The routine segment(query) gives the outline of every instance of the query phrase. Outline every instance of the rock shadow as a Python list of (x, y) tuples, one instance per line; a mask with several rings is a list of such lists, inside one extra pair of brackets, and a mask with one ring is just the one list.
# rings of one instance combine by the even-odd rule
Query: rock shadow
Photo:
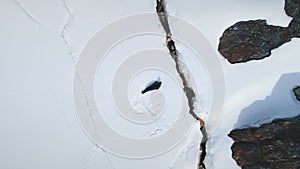
[(234, 127), (234, 128), (238, 128), (257, 127), (264, 123), (268, 123), (275, 119), (280, 118), (294, 117), (300, 114), (300, 104), (297, 100), (293, 92), (293, 90), (296, 86), (300, 84), (300, 72), (294, 73), (283, 74), (279, 79), (273, 88), (272, 93), (263, 100), (258, 100), (254, 102), (250, 105), (242, 110)]

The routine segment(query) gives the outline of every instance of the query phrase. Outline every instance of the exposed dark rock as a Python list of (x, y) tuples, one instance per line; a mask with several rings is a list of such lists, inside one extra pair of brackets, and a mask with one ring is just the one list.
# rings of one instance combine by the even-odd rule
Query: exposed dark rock
[(238, 165), (245, 169), (300, 169), (300, 116), (298, 116), (293, 118), (275, 120), (268, 124), (264, 124), (257, 128), (236, 129), (230, 132), (229, 136), (235, 141), (231, 148), (233, 153), (232, 156), (236, 161)]
[(272, 50), (291, 40), (292, 38), (296, 37), (300, 37), (300, 0), (286, 0), (285, 7), (286, 13), (293, 18), (288, 27), (284, 27), (269, 25), (267, 25), (266, 20), (258, 20), (242, 21), (235, 24), (226, 29), (220, 39), (218, 50), (230, 63), (235, 63), (246, 62), (252, 60), (257, 60), (262, 59), (271, 55), (271, 50)]
[(293, 91), (294, 94), (297, 100), (300, 102), (300, 86), (298, 86), (294, 88)]
[(298, 0), (285, 0), (285, 4), (284, 9), (287, 15), (294, 18), (299, 18), (300, 14), (300, 1)]
[(293, 37), (300, 37), (300, 0), (285, 0), (285, 4), (284, 8), (287, 15), (293, 18), (288, 27), (290, 30), (292, 38)]
[(289, 23), (289, 27), (288, 28), (291, 36), (293, 37), (300, 38), (300, 20), (294, 19)]
[(159, 89), (162, 83), (161, 81), (156, 81), (154, 82), (145, 88), (141, 93), (144, 94), (147, 92), (154, 90), (155, 90)]
[(226, 58), (227, 58), (230, 63), (234, 63), (243, 62), (256, 59), (261, 59), (271, 55), (271, 50), (278, 47), (284, 43), (291, 40), (289, 33), (287, 29), (282, 27), (276, 26), (267, 25), (266, 20), (253, 20), (249, 21), (245, 21), (239, 22), (225, 30), (225, 31), (220, 39), (219, 48), (219, 52)]

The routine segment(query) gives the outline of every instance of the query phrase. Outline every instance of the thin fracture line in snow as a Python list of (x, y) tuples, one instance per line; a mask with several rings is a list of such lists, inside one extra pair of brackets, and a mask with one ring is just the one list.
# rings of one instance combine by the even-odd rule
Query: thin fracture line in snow
[[(152, 133), (150, 133), (149, 137), (151, 137), (155, 136), (158, 132), (163, 131), (166, 129), (161, 127), (160, 127), (157, 122), (157, 120), (155, 120), (155, 123), (157, 127)], [(147, 110), (150, 112), (151, 116), (155, 116), (153, 111), (152, 111), (150, 107), (146, 106)]]
[(60, 33), (60, 35), (63, 40), (69, 51), (69, 55), (71, 56), (72, 62), (73, 63), (75, 76), (79, 79), (81, 87), (82, 92), (86, 101), (86, 105), (89, 111), (89, 116), (94, 125), (95, 136), (97, 134), (97, 130), (96, 121), (93, 115), (93, 112), (90, 106), (90, 103), (89, 103), (87, 94), (85, 86), (81, 77), (77, 71), (76, 68), (76, 62), (73, 50), (70, 43), (69, 42), (66, 38), (65, 33), (67, 27), (71, 19), (72, 15), (71, 11), (67, 4), (65, 0), (62, 0), (65, 10), (66, 8), (67, 16), (65, 22), (62, 29)]
[(94, 127), (95, 137), (97, 134), (97, 126), (95, 118), (94, 119), (92, 108), (91, 109), (90, 104), (88, 100), (88, 94), (87, 94), (85, 86), (81, 77), (77, 71), (75, 69), (75, 74), (76, 76), (79, 80), (81, 87), (82, 94), (83, 94), (86, 101), (86, 105), (89, 111), (89, 116), (91, 120), (94, 125)]
[(50, 31), (46, 26), (42, 24), (28, 11), (19, 0), (14, 0), (14, 1), (17, 5), (17, 7), (18, 5), (21, 9), (33, 22), (49, 31)]
[(197, 120), (200, 122), (200, 130), (202, 133), (202, 138), (200, 146), (200, 151), (198, 169), (205, 169), (204, 161), (206, 153), (206, 147), (207, 135), (204, 122), (194, 111), (195, 94), (194, 90), (188, 80), (184, 71), (185, 65), (183, 61), (182, 63), (182, 58), (180, 58), (176, 49), (175, 43), (172, 38), (171, 30), (170, 30), (167, 17), (167, 13), (165, 9), (165, 7), (164, 0), (156, 0), (157, 2), (156, 11), (158, 15), (160, 21), (166, 33), (166, 41), (169, 52), (175, 62), (176, 68), (177, 71), (182, 81), (184, 87), (183, 89), (185, 93), (188, 100), (189, 109), (189, 113)]
[[(83, 94), (86, 101), (86, 105), (89, 111), (89, 116), (94, 125), (94, 130), (96, 136), (97, 134), (97, 130), (96, 121), (93, 115), (93, 112), (90, 106), (90, 103), (89, 103), (87, 94), (85, 86), (81, 77), (77, 71), (76, 68), (76, 63), (74, 53), (72, 48), (71, 45), (66, 38), (65, 33), (67, 27), (72, 17), (72, 13), (65, 0), (62, 0), (62, 1), (67, 13), (67, 16), (64, 24), (61, 30), (60, 35), (60, 36), (63, 40), (69, 51), (69, 53), (71, 57), (74, 68), (74, 71), (75, 75), (79, 80), (81, 87), (82, 94)], [(87, 169), (88, 169), (88, 165), (93, 157), (97, 152), (100, 149), (104, 152), (107, 159), (110, 165), (113, 169), (115, 169), (112, 162), (107, 153), (103, 148), (95, 144), (95, 145), (93, 148), (92, 154), (89, 157), (87, 161), (86, 168)]]
[(97, 134), (97, 130), (96, 121), (93, 115), (93, 112), (90, 106), (90, 104), (88, 100), (88, 95), (86, 91), (86, 88), (80, 75), (77, 71), (76, 68), (76, 62), (73, 50), (70, 43), (69, 42), (66, 38), (65, 33), (67, 27), (72, 17), (72, 14), (70, 9), (67, 4), (65, 0), (62, 0), (65, 10), (66, 8), (67, 16), (65, 22), (60, 33), (60, 36), (63, 40), (69, 51), (69, 54), (71, 57), (74, 69), (75, 76), (78, 78), (81, 86), (82, 95), (83, 93), (86, 103), (86, 105), (89, 111), (89, 116), (91, 120), (94, 125), (94, 130), (96, 136)]
[(64, 7), (66, 8), (67, 12), (67, 18), (65, 24), (64, 24), (62, 29), (60, 33), (59, 33), (48, 28), (44, 25), (38, 21), (38, 19), (31, 14), (24, 6), (19, 0), (14, 0), (14, 1), (21, 10), (36, 24), (40, 26), (50, 32), (53, 32), (61, 37), (66, 45), (69, 51), (69, 53), (72, 57), (72, 61), (74, 65), (75, 64), (75, 60), (74, 56), (73, 51), (70, 44), (67, 40), (65, 36), (65, 30), (69, 22), (71, 17), (71, 13), (70, 10), (67, 5), (65, 1), (66, 0), (63, 0)]
[(195, 144), (191, 144), (193, 143), (193, 141), (189, 141), (185, 147), (181, 149), (177, 155), (174, 159), (169, 165), (169, 169), (171, 169), (175, 167), (176, 168), (177, 168), (176, 165), (177, 164), (179, 160), (183, 160), (185, 155), (187, 155), (189, 152), (190, 151), (196, 147), (197, 146), (196, 142)]
[(106, 157), (112, 169), (116, 169), (112, 162), (112, 160), (111, 160), (107, 151), (101, 147), (99, 147), (105, 154)]
[(99, 148), (97, 145), (95, 145), (92, 150), (91, 154), (87, 156), (89, 157), (88, 158), (86, 162), (85, 163), (85, 169), (88, 169), (88, 166), (91, 161), (91, 160), (95, 155)]
[[(86, 88), (80, 75), (77, 71), (76, 68), (76, 62), (73, 50), (70, 43), (68, 41), (65, 36), (65, 32), (68, 25), (71, 19), (72, 15), (71, 11), (67, 4), (65, 0), (62, 0), (65, 10), (66, 8), (67, 16), (65, 22), (60, 33), (60, 36), (63, 40), (69, 51), (69, 54), (71, 57), (74, 69), (75, 76), (78, 78), (81, 86), (82, 95), (83, 94), (85, 99), (87, 108), (89, 112), (89, 116), (91, 120), (94, 125), (94, 127), (95, 137), (97, 134), (97, 128), (96, 121), (93, 115), (93, 112), (88, 99), (88, 95), (86, 91)], [(96, 146), (98, 147), (99, 146), (95, 145)]]
[[(91, 119), (94, 124), (95, 135), (97, 132), (96, 122), (92, 114), (92, 109), (91, 111), (90, 105), (88, 101), (87, 94), (85, 88), (85, 87), (80, 76), (76, 70), (75, 65), (76, 64), (73, 51), (71, 46), (69, 42), (67, 40), (65, 36), (65, 31), (68, 24), (72, 16), (71, 12), (65, 1), (66, 0), (63, 0), (63, 3), (65, 8), (67, 12), (67, 18), (60, 33), (55, 32), (55, 34), (59, 35), (63, 40), (67, 47), (69, 51), (69, 53), (72, 58), (73, 65), (75, 69), (75, 74), (79, 80), (80, 82), (83, 94), (86, 100), (86, 106), (87, 106), (89, 110), (89, 114)], [(51, 32), (54, 32), (52, 31), (44, 25), (39, 22), (22, 4), (19, 0), (14, 0), (14, 1), (27, 16), (35, 23), (45, 29)], [(102, 149), (104, 151), (109, 162), (113, 169), (112, 163), (107, 154), (107, 152)], [(96, 153), (97, 149), (96, 150), (92, 153)]]
[(103, 148), (98, 146), (99, 145), (94, 144), (96, 145), (94, 146), (93, 147), (91, 154), (89, 155), (87, 160), (85, 164), (85, 169), (88, 169), (88, 166), (92, 159), (96, 154), (98, 150), (100, 150), (104, 153), (105, 157), (107, 160), (112, 169), (116, 169), (117, 168), (113, 165), (112, 161), (109, 156), (107, 151)]
[(66, 1), (64, 0), (62, 0), (65, 10), (66, 8), (67, 16), (65, 22), (60, 33), (60, 35), (63, 40), (69, 51), (69, 53), (71, 57), (72, 61), (74, 65), (74, 67), (76, 63), (74, 53), (70, 43), (69, 42), (66, 38), (65, 33), (67, 27), (72, 17), (72, 14), (70, 9), (66, 3)]
[(158, 126), (149, 136), (150, 138), (156, 135), (158, 132), (163, 131), (164, 131), (164, 129)]
[(62, 0), (65, 8), (66, 8), (68, 15), (71, 16), (71, 11), (67, 4), (65, 0)]
[(92, 108), (91, 110), (90, 104), (88, 100), (86, 89), (86, 88), (80, 75), (77, 71), (76, 68), (76, 64), (75, 55), (74, 53), (71, 45), (67, 39), (65, 35), (65, 32), (67, 27), (69, 23), (72, 18), (72, 14), (70, 9), (67, 4), (65, 0), (62, 0), (65, 10), (66, 10), (67, 16), (65, 20), (65, 22), (60, 32), (60, 36), (65, 44), (69, 52), (69, 54), (71, 57), (72, 62), (73, 64), (75, 76), (79, 79), (81, 87), (81, 89), (86, 101), (86, 105), (89, 111), (89, 115), (92, 122), (93, 122), (94, 126), (95, 136), (97, 133), (97, 128), (95, 119), (93, 115)]

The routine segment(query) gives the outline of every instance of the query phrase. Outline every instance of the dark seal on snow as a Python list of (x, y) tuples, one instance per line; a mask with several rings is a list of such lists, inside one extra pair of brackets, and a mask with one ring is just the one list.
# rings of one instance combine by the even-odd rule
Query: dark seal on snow
[(160, 88), (162, 83), (161, 81), (157, 80), (155, 81), (146, 87), (141, 93), (144, 94), (147, 92), (154, 90), (156, 90)]

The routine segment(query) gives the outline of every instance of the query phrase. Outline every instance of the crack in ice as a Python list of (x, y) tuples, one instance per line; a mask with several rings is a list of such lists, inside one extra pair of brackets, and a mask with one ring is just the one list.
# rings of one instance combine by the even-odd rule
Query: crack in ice
[[(71, 45), (67, 39), (65, 35), (66, 29), (68, 26), (68, 25), (72, 18), (72, 14), (70, 9), (67, 4), (65, 0), (62, 0), (65, 10), (66, 8), (67, 15), (63, 26), (60, 32), (60, 36), (63, 40), (63, 41), (67, 48), (71, 57), (74, 69), (75, 76), (79, 79), (80, 84), (82, 93), (84, 96), (86, 102), (86, 106), (88, 109), (89, 116), (91, 120), (94, 125), (94, 131), (95, 137), (97, 134), (97, 128), (96, 121), (93, 115), (93, 112), (88, 99), (88, 95), (86, 91), (86, 88), (80, 75), (77, 71), (76, 68), (76, 64), (75, 55), (74, 53)], [(104, 152), (109, 164), (110, 164), (111, 168), (115, 169), (112, 162), (107, 153), (102, 147), (100, 147), (96, 144), (94, 144), (93, 151), (91, 155), (89, 157), (87, 161), (87, 165), (86, 169), (88, 169), (88, 165), (91, 161), (91, 160), (98, 150), (100, 149)]]
[(95, 146), (93, 146), (92, 151), (88, 157), (87, 161), (85, 163), (85, 169), (88, 169), (89, 167), (90, 162), (91, 162), (93, 157), (96, 155), (98, 150), (101, 150), (103, 152), (108, 163), (112, 169), (116, 169), (116, 168), (113, 163), (110, 157), (109, 158), (109, 153), (103, 148), (95, 144)]
[(94, 125), (94, 133), (96, 137), (97, 135), (97, 127), (95, 118), (94, 118), (92, 109), (88, 100), (88, 95), (86, 91), (86, 89), (81, 77), (77, 71), (75, 69), (75, 74), (76, 76), (79, 80), (81, 87), (82, 94), (83, 94), (86, 101), (86, 105), (89, 111), (89, 116), (91, 120)]
[(66, 8), (67, 16), (65, 22), (60, 33), (60, 36), (63, 40), (69, 51), (69, 54), (71, 57), (74, 68), (74, 71), (76, 76), (79, 80), (81, 87), (82, 94), (84, 95), (86, 101), (86, 105), (89, 111), (89, 115), (92, 122), (93, 122), (94, 126), (95, 135), (97, 134), (97, 130), (96, 121), (93, 115), (93, 113), (92, 109), (88, 100), (88, 95), (86, 91), (86, 88), (81, 77), (77, 71), (76, 68), (76, 62), (73, 50), (71, 45), (67, 39), (65, 35), (65, 32), (67, 27), (69, 23), (72, 18), (72, 14), (70, 9), (67, 4), (65, 0), (62, 0), (65, 10)]
[[(60, 32), (60, 33), (52, 31), (44, 25), (38, 21), (38, 19), (31, 14), (24, 6), (19, 0), (14, 0), (14, 1), (27, 16), (36, 24), (50, 32), (53, 32), (60, 37), (61, 37), (68, 50), (72, 60), (75, 75), (79, 80), (81, 87), (82, 94), (83, 94), (86, 101), (86, 105), (89, 111), (89, 115), (92, 122), (93, 122), (94, 126), (95, 135), (97, 135), (97, 130), (96, 121), (93, 115), (93, 112), (91, 108), (90, 104), (88, 100), (88, 95), (86, 91), (86, 88), (81, 77), (77, 71), (76, 70), (76, 62), (73, 50), (71, 45), (67, 39), (65, 35), (66, 29), (69, 23), (72, 18), (72, 13), (65, 0), (62, 0), (64, 7), (65, 8), (67, 12), (67, 16), (63, 26)], [(109, 156), (107, 151), (103, 148), (99, 147), (96, 143), (91, 154), (88, 158), (87, 161), (86, 165), (87, 165), (86, 169), (88, 168), (88, 165), (93, 157), (100, 148), (105, 154), (105, 156), (108, 162), (112, 169), (116, 169), (113, 164), (112, 161)]]
[(194, 141), (189, 141), (191, 142), (187, 143), (187, 145), (182, 149), (181, 150), (174, 160), (173, 160), (169, 166), (169, 169), (171, 169), (175, 167), (176, 167), (176, 166), (178, 162), (178, 161), (183, 159), (185, 155), (189, 154), (189, 152), (193, 150), (197, 145), (198, 144), (194, 143)]
[(188, 77), (188, 69), (187, 69), (183, 59), (179, 55), (176, 48), (175, 43), (172, 38), (172, 34), (169, 25), (167, 15), (165, 8), (164, 0), (156, 0), (157, 4), (156, 9), (157, 14), (166, 34), (166, 43), (169, 50), (169, 52), (171, 56), (175, 62), (175, 66), (178, 73), (182, 81), (184, 87), (183, 88), (184, 91), (188, 100), (189, 112), (194, 118), (200, 122), (200, 130), (202, 133), (202, 138), (201, 143), (199, 148), (200, 150), (199, 158), (198, 169), (204, 169), (206, 168), (204, 162), (205, 157), (206, 153), (206, 147), (207, 135), (204, 122), (195, 112), (195, 100), (196, 102), (195, 95), (196, 97), (194, 90), (189, 82)]
[(92, 149), (92, 151), (90, 155), (88, 157), (87, 161), (85, 163), (85, 169), (88, 169), (88, 165), (91, 161), (92, 159), (95, 155), (98, 150), (99, 149), (97, 145), (95, 145)]
[[(97, 130), (96, 123), (96, 122), (93, 116), (91, 107), (90, 106), (88, 99), (86, 90), (81, 77), (76, 70), (76, 63), (74, 53), (71, 45), (68, 41), (65, 36), (65, 31), (70, 21), (72, 16), (71, 11), (64, 0), (62, 1), (67, 12), (67, 17), (62, 29), (60, 33), (55, 32), (55, 34), (56, 34), (62, 38), (68, 50), (71, 57), (74, 69), (74, 70), (76, 76), (79, 80), (81, 85), (81, 89), (86, 100), (86, 105), (89, 110), (89, 114), (91, 119), (94, 124), (94, 126), (95, 134)], [(44, 25), (39, 22), (22, 4), (19, 0), (14, 0), (14, 1), (29, 18), (31, 18), (32, 21), (43, 28), (51, 32), (54, 32), (52, 31)]]
[(36, 24), (40, 26), (48, 31), (56, 34), (61, 37), (67, 47), (69, 51), (69, 53), (72, 57), (72, 61), (75, 66), (76, 61), (75, 60), (74, 53), (72, 49), (71, 45), (68, 41), (65, 36), (65, 31), (70, 21), (72, 16), (71, 11), (67, 5), (65, 1), (66, 0), (62, 0), (64, 6), (67, 12), (67, 18), (64, 24), (60, 33), (56, 31), (54, 31), (50, 29), (40, 22), (38, 20), (33, 14), (31, 14), (29, 10), (25, 8), (25, 6), (18, 0), (14, 0), (14, 1), (21, 10)]
[(72, 14), (70, 9), (66, 3), (66, 1), (64, 0), (62, 0), (64, 7), (65, 8), (67, 13), (67, 18), (66, 16), (65, 22), (60, 33), (60, 35), (63, 40), (69, 51), (70, 56), (71, 54), (73, 64), (74, 64), (75, 66), (76, 62), (73, 50), (70, 43), (69, 42), (66, 37), (65, 34), (66, 29), (69, 23), (72, 18)]
[(39, 22), (38, 19), (35, 18), (24, 6), (19, 0), (14, 0), (14, 1), (17, 5), (18, 6), (19, 6), (24, 13), (35, 23), (40, 26), (46, 29), (47, 30), (49, 30), (46, 26)]
[(98, 147), (105, 153), (105, 155), (108, 161), (110, 166), (111, 166), (112, 169), (116, 169), (116, 167), (114, 166), (112, 161), (109, 156), (107, 151), (103, 148)]

